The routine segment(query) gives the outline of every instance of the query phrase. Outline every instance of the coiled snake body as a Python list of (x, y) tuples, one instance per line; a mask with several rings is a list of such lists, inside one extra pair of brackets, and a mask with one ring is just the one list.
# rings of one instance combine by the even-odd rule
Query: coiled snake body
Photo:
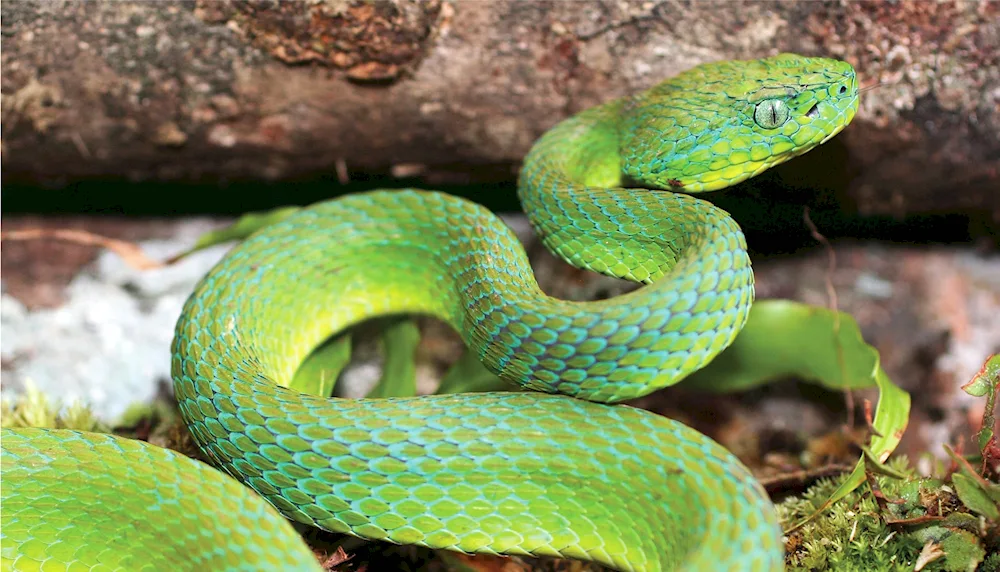
[[(366, 538), (470, 552), (559, 556), (597, 561), (621, 570), (774, 570), (783, 567), (781, 534), (771, 503), (746, 468), (718, 444), (677, 422), (615, 402), (648, 394), (702, 367), (733, 340), (745, 322), (753, 297), (753, 278), (741, 231), (725, 212), (685, 193), (722, 189), (828, 141), (852, 120), (859, 100), (854, 70), (845, 62), (786, 54), (766, 59), (703, 64), (642, 93), (583, 111), (544, 134), (526, 158), (518, 186), (522, 205), (547, 247), (575, 266), (649, 285), (614, 299), (582, 303), (554, 299), (540, 292), (517, 237), (495, 216), (473, 203), (441, 193), (414, 190), (369, 192), (317, 204), (262, 230), (231, 251), (195, 289), (175, 329), (172, 371), (181, 412), (194, 438), (217, 467), (254, 489), (288, 519)], [(203, 465), (150, 445), (86, 433), (26, 429), (3, 431), (2, 563), (5, 569), (218, 569), (316, 569), (315, 560), (288, 524), (240, 485)], [(449, 322), (491, 370), (533, 393), (490, 393), (351, 400), (306, 396), (285, 387), (306, 355), (331, 335), (369, 318), (389, 314), (426, 314)]]

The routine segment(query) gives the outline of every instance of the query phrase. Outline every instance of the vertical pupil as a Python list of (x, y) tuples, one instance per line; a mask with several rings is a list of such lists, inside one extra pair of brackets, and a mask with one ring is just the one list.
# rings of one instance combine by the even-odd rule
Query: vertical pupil
[(769, 109), (771, 114), (771, 123), (776, 125), (777, 121), (776, 105), (772, 104)]

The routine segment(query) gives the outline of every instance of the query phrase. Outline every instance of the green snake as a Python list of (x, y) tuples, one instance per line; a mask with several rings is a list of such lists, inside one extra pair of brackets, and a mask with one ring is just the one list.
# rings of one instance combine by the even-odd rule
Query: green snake
[[(421, 190), (378, 190), (319, 203), (264, 228), (237, 246), (202, 280), (182, 310), (172, 347), (172, 378), (182, 417), (207, 459), (238, 482), (197, 462), (151, 445), (105, 435), (38, 429), (2, 431), (2, 564), (4, 570), (316, 570), (317, 561), (285, 519), (363, 538), (472, 553), (553, 556), (595, 561), (619, 570), (775, 570), (783, 568), (782, 535), (771, 502), (748, 470), (722, 446), (678, 422), (616, 402), (648, 394), (698, 370), (731, 343), (744, 324), (753, 298), (753, 277), (743, 235), (728, 213), (689, 194), (728, 187), (826, 142), (853, 120), (859, 102), (855, 70), (846, 62), (786, 54), (759, 60), (717, 62), (694, 67), (644, 92), (587, 109), (547, 131), (526, 155), (517, 192), (534, 229), (549, 249), (575, 267), (642, 283), (641, 289), (609, 300), (570, 303), (540, 291), (524, 250), (511, 230), (487, 209), (451, 195)], [(491, 371), (531, 392), (501, 392), (377, 399), (341, 399), (301, 394), (286, 387), (310, 352), (332, 335), (368, 319), (388, 315), (430, 315), (449, 323)]]

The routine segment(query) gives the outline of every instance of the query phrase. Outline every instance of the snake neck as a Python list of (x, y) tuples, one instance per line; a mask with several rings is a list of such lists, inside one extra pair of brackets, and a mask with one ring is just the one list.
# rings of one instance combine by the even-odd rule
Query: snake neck
[(705, 257), (725, 253), (727, 268), (747, 273), (739, 278), (752, 281), (744, 236), (736, 222), (725, 212), (706, 201), (666, 190), (622, 187), (625, 161), (620, 153), (622, 133), (618, 116), (624, 106), (632, 105), (627, 98), (588, 110), (563, 122), (544, 135), (529, 152), (520, 176), (518, 196), (534, 229), (548, 249), (575, 267), (648, 285), (670, 275), (689, 275), (700, 266)]

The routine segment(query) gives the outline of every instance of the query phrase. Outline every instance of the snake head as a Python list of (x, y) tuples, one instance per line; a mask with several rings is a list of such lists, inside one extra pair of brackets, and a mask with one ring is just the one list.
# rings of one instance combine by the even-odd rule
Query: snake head
[(623, 173), (634, 181), (652, 187), (693, 192), (717, 190), (739, 183), (791, 158), (802, 154), (827, 141), (849, 124), (858, 109), (858, 86), (855, 71), (849, 63), (837, 60), (783, 54), (758, 60), (715, 62), (693, 68), (627, 100), (622, 107), (623, 119), (619, 137)]

